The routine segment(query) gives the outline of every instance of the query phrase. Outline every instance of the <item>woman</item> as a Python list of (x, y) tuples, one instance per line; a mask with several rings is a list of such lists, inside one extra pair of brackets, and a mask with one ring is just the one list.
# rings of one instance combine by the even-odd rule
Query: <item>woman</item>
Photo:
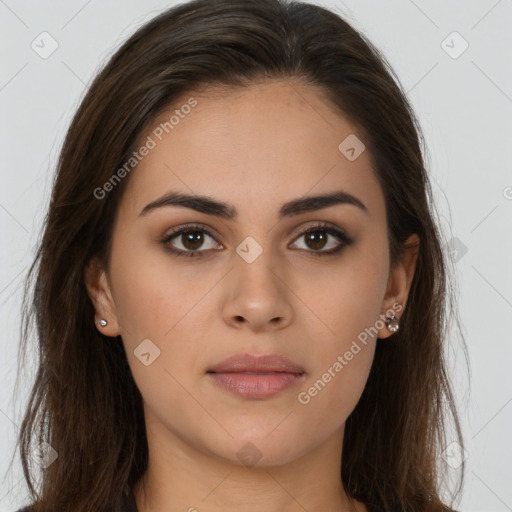
[[(463, 440), (443, 357), (452, 294), (420, 143), (421, 129), (387, 62), (374, 46), (335, 13), (310, 4), (277, 0), (196, 0), (167, 10), (139, 29), (114, 55), (94, 81), (74, 117), (62, 149), (42, 241), (29, 277), (36, 277), (31, 307), (37, 326), (40, 363), (18, 442), (34, 511), (104, 511), (252, 510), (420, 511), (452, 511), (441, 496), (438, 466), (447, 443), (443, 415), (448, 404), (462, 450)], [(39, 490), (34, 484), (35, 462), (45, 469)], [(24, 343), (32, 316), (25, 317)]]

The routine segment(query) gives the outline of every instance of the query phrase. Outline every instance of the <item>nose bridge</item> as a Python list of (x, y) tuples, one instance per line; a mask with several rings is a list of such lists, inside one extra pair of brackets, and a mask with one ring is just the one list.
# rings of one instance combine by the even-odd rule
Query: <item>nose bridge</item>
[(262, 234), (258, 235), (248, 235), (237, 245), (236, 252), (241, 259), (248, 265), (252, 265), (259, 260), (259, 265), (264, 264), (269, 258), (269, 254), (268, 239), (262, 240)]
[(268, 237), (263, 240), (262, 234), (249, 234), (235, 247), (236, 256), (235, 260), (240, 276), (249, 276), (255, 274), (261, 278), (263, 272), (268, 272), (268, 268), (271, 263), (271, 250), (268, 243)]
[[(271, 246), (270, 237), (260, 233), (260, 234), (246, 236), (236, 247), (235, 267), (236, 267), (235, 278), (242, 287), (249, 284), (252, 291), (254, 286), (265, 293), (278, 292), (282, 287), (278, 284), (284, 279), (280, 275), (280, 271), (276, 266), (277, 259)], [(269, 291), (268, 286), (274, 288)]]
[[(286, 293), (287, 287), (281, 271), (276, 265), (276, 256), (270, 247), (264, 246), (254, 236), (249, 235), (238, 244), (234, 258), (234, 266), (230, 281), (229, 289), (223, 309), (223, 314), (226, 322), (239, 327), (241, 318), (254, 330), (282, 328), (289, 324), (293, 316), (292, 308)], [(269, 237), (265, 237), (268, 245)]]

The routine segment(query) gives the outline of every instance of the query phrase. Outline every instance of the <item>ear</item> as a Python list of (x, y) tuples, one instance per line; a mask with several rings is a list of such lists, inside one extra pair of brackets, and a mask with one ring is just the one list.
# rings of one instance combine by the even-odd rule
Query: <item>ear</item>
[[(84, 280), (87, 291), (96, 311), (95, 324), (98, 330), (103, 334), (107, 336), (114, 337), (120, 335), (120, 331), (115, 310), (115, 305), (108, 280), (106, 272), (97, 258), (93, 258), (87, 265), (84, 272)], [(105, 319), (108, 323), (104, 327), (99, 324), (99, 319)]]
[[(386, 292), (382, 306), (381, 317), (385, 319), (390, 316), (392, 311), (399, 320), (404, 311), (415, 271), (419, 248), (420, 241), (417, 234), (411, 234), (405, 243), (405, 248), (402, 256), (400, 260), (393, 268), (390, 273)], [(378, 338), (387, 338), (393, 334), (385, 324), (383, 328), (379, 330)]]

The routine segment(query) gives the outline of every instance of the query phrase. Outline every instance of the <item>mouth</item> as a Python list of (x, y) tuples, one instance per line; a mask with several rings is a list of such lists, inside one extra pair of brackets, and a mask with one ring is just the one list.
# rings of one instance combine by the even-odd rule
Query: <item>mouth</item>
[(304, 368), (284, 356), (277, 354), (255, 355), (247, 353), (242, 353), (229, 357), (207, 369), (207, 373), (231, 373), (235, 372), (256, 373), (304, 373)]
[[(284, 373), (293, 373), (295, 372), (273, 371), (259, 371), (255, 372), (249, 371), (228, 371), (220, 372), (208, 371), (207, 373), (211, 374), (222, 373), (227, 374), (231, 373), (232, 374), (237, 373), (235, 374), (256, 375), (268, 375)], [(296, 375), (300, 375), (304, 372), (297, 372)]]
[(305, 374), (301, 373), (275, 372), (227, 372), (223, 373), (211, 372), (206, 372), (215, 384), (227, 392), (249, 399), (263, 399), (272, 397), (286, 390), (302, 381)]
[(209, 368), (206, 373), (211, 380), (223, 390), (244, 398), (259, 399), (270, 398), (303, 381), (306, 374), (303, 368), (289, 359), (279, 354), (255, 355), (245, 353), (232, 356)]

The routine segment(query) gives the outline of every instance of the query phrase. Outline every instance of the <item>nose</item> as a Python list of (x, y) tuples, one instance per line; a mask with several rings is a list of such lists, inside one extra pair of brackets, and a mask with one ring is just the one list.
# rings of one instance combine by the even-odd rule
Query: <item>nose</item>
[(293, 310), (291, 302), (292, 292), (286, 283), (286, 272), (278, 268), (276, 264), (271, 264), (269, 251), (262, 251), (256, 258), (247, 260), (242, 257), (236, 256), (233, 268), (226, 279), (226, 289), (223, 310), (224, 320), (230, 325), (239, 329), (247, 328), (253, 331), (268, 331), (284, 328), (292, 322)]

